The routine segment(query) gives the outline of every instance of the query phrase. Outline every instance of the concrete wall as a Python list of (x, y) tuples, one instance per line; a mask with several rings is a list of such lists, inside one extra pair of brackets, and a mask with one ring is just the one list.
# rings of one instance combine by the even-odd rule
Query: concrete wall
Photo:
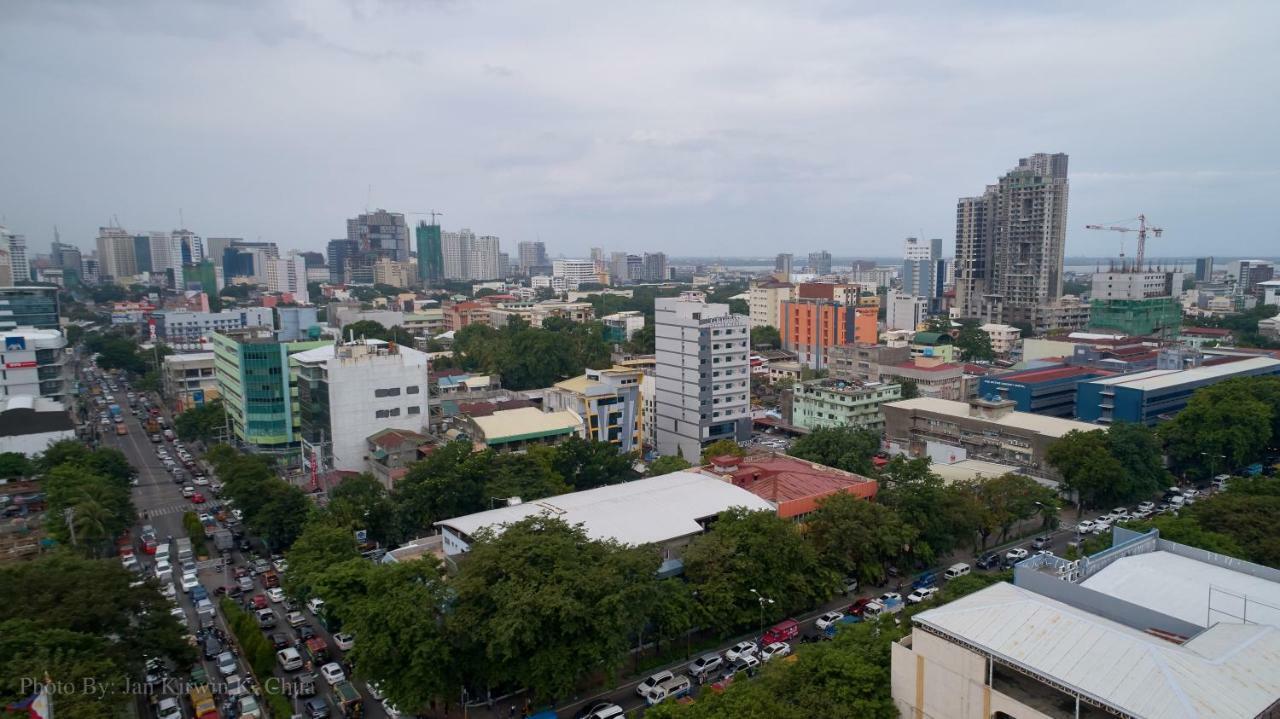
[(1202, 627), (1176, 618), (1058, 578), (1051, 574), (1039, 570), (1035, 562), (1027, 561), (1014, 566), (1014, 584), (1018, 586), (1141, 631), (1153, 628), (1184, 636), (1192, 636), (1201, 631)]

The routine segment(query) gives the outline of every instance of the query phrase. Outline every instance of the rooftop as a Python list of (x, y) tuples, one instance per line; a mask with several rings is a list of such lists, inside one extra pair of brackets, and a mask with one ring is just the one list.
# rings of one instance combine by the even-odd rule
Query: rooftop
[(952, 373), (963, 373), (963, 366), (956, 363), (942, 363), (931, 365), (923, 365), (909, 361), (895, 364), (882, 368), (882, 373), (892, 367), (923, 372)]
[(1202, 327), (1182, 327), (1179, 333), (1183, 335), (1221, 337), (1226, 337), (1233, 334), (1232, 330), (1224, 328)]
[(369, 436), (367, 440), (371, 443), (383, 449), (393, 449), (408, 443), (419, 445), (426, 442), (430, 439), (421, 433), (408, 430), (391, 428), (382, 430)]
[(936, 332), (917, 332), (912, 339), (912, 344), (923, 345), (952, 344), (952, 339), (949, 334)]
[(571, 433), (582, 426), (582, 418), (577, 413), (567, 410), (545, 413), (534, 407), (522, 407), (517, 409), (501, 410), (486, 416), (472, 417), (472, 421), (483, 434), (487, 444), (517, 441), (524, 439)]
[(480, 400), (472, 402), (457, 402), (457, 412), (471, 417), (488, 416), (495, 412), (526, 407), (537, 407), (534, 402), (524, 399), (497, 399), (493, 400)]
[(1024, 383), (1032, 383), (1047, 382), (1072, 378), (1085, 377), (1095, 377), (1101, 375), (1111, 375), (1105, 371), (1086, 367), (1074, 366), (1025, 370), (1001, 375), (993, 379), (1000, 381), (1010, 381)]
[(1280, 629), (1260, 625), (1218, 624), (1182, 646), (1005, 582), (998, 583), (945, 605), (917, 614), (912, 621), (932, 632), (964, 642), (977, 650), (1020, 668), (1043, 681), (1051, 681), (1129, 716), (1167, 719), (1258, 716), (1280, 698), (1280, 674), (1274, 670), (1280, 660)]
[[(1023, 412), (1011, 411), (997, 418), (985, 418), (984, 421), (1013, 428), (1026, 429), (1051, 437), (1060, 437), (1073, 430), (1088, 431), (1099, 429), (1097, 425), (1078, 421)], [(886, 403), (883, 407), (916, 411), (924, 411), (957, 417), (971, 417), (970, 406), (967, 402), (922, 397)]]
[(52, 432), (73, 431), (75, 426), (63, 403), (47, 398), (28, 395), (16, 395), (0, 399), (0, 436), (19, 436)]
[(1081, 582), (1081, 586), (1205, 627), (1220, 621), (1235, 622), (1244, 614), (1245, 602), (1238, 597), (1248, 597), (1248, 622), (1280, 627), (1280, 581), (1167, 551), (1155, 551), (1117, 559)]
[(735, 506), (755, 510), (773, 510), (769, 503), (747, 491), (715, 478), (687, 471), (621, 483), (491, 510), (437, 522), (437, 526), (449, 528), (469, 536), (486, 527), (496, 528), (535, 515), (556, 516), (571, 525), (581, 524), (589, 537), (598, 540), (615, 540), (628, 545), (639, 545), (666, 541), (702, 532), (701, 522)]
[(1099, 384), (1119, 385), (1144, 391), (1158, 390), (1183, 384), (1224, 378), (1243, 373), (1271, 369), (1280, 372), (1280, 360), (1267, 357), (1255, 357), (1224, 363), (1181, 370), (1153, 370), (1092, 381)]
[(695, 471), (728, 481), (771, 503), (784, 518), (806, 513), (814, 509), (819, 498), (843, 491), (868, 500), (876, 495), (879, 484), (871, 478), (785, 455), (769, 454), (754, 454), (742, 459), (731, 455), (712, 458), (712, 464), (701, 467)]
[(204, 363), (212, 362), (216, 358), (216, 353), (212, 352), (195, 352), (197, 353), (176, 354), (165, 356), (163, 362), (167, 365), (178, 365)]
[(955, 462), (949, 463), (934, 462), (930, 464), (929, 470), (940, 477), (948, 484), (956, 482), (998, 477), (1008, 473), (1021, 474), (1025, 471), (1018, 467), (974, 459), (966, 459)]

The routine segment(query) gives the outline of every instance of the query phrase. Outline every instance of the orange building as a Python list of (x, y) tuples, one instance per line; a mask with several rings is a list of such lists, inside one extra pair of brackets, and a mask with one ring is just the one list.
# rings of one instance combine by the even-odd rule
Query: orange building
[(826, 369), (827, 355), (831, 347), (860, 342), (874, 344), (878, 334), (878, 307), (852, 306), (834, 300), (801, 298), (781, 301), (779, 311), (779, 331), (784, 349), (797, 354), (797, 360), (813, 369)]
[(473, 324), (492, 325), (490, 313), (492, 307), (484, 303), (472, 301), (467, 301), (450, 305), (446, 305), (443, 309), (445, 329), (449, 331), (459, 330), (468, 325)]

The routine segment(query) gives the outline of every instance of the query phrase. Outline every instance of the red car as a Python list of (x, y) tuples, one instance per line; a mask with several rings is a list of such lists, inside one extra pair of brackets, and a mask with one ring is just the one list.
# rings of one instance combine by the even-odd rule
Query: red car
[(861, 617), (862, 616), (867, 605), (875, 600), (871, 598), (860, 598), (850, 605), (846, 613)]
[(156, 553), (158, 544), (155, 539), (149, 539), (144, 542), (143, 546), (143, 550), (146, 554), (150, 555), (154, 555)]
[(206, 500), (202, 493), (196, 492), (191, 496), (191, 502), (195, 504), (203, 504)]
[(267, 608), (268, 604), (267, 598), (262, 594), (256, 594), (253, 598), (253, 602), (255, 609), (263, 609)]

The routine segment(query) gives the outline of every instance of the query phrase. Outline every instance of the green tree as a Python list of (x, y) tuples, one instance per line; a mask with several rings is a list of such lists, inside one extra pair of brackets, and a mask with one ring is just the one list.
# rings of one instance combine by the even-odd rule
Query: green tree
[(462, 652), (457, 668), (492, 685), (518, 682), (540, 698), (569, 695), (581, 677), (592, 673), (620, 668), (632, 632), (643, 625), (646, 601), (653, 593), (660, 558), (652, 548), (629, 548), (589, 539), (581, 527), (571, 527), (558, 519), (535, 515), (506, 526), (500, 534), (486, 529), (476, 534), (468, 556), (451, 585), (456, 598), (447, 622)]
[(284, 587), (291, 597), (304, 601), (316, 595), (316, 587), (332, 567), (349, 560), (359, 560), (360, 556), (352, 530), (318, 516), (308, 523), (288, 553), (289, 571), (284, 574)]
[(991, 361), (995, 359), (995, 354), (990, 337), (986, 332), (982, 331), (976, 323), (969, 322), (963, 325), (958, 333), (954, 343), (957, 349), (961, 351), (965, 359), (971, 361)]
[(1242, 378), (1230, 380), (1195, 391), (1185, 408), (1158, 429), (1158, 434), (1164, 441), (1166, 452), (1175, 471), (1202, 479), (1229, 468), (1245, 466), (1257, 460), (1272, 439), (1280, 408), (1273, 404), (1274, 380), (1260, 382), (1258, 378)]
[(1079, 512), (1083, 513), (1084, 509), (1099, 506), (1109, 498), (1113, 488), (1125, 482), (1125, 466), (1111, 454), (1109, 441), (1105, 429), (1086, 431), (1072, 430), (1049, 446), (1045, 459), (1062, 477), (1061, 485), (1063, 489), (1076, 494)]
[(1195, 504), (1185, 512), (1202, 527), (1211, 532), (1229, 537), (1243, 550), (1243, 557), (1253, 562), (1280, 569), (1280, 533), (1276, 529), (1280, 524), (1280, 496), (1237, 493), (1229, 492)]
[[(840, 574), (823, 566), (813, 545), (805, 540), (794, 523), (780, 518), (772, 511), (749, 511), (742, 508), (734, 508), (721, 513), (709, 532), (695, 537), (684, 553), (685, 575), (695, 591), (702, 615), (710, 625), (720, 631), (757, 625), (762, 615), (765, 622), (776, 621), (793, 612), (807, 609), (835, 592)], [(762, 606), (752, 588), (772, 602)]]
[(881, 583), (886, 576), (887, 567), (904, 556), (917, 538), (918, 530), (902, 521), (896, 512), (883, 505), (864, 500), (847, 493), (839, 493), (820, 500), (817, 508), (806, 520), (807, 537), (819, 554), (832, 568), (846, 576), (854, 576), (864, 585)]
[(221, 400), (214, 400), (191, 408), (183, 412), (174, 418), (174, 428), (179, 437), (187, 441), (197, 440), (207, 442), (220, 435), (226, 429), (226, 415)]
[(0, 454), (0, 478), (10, 479), (31, 476), (35, 469), (34, 465), (22, 452), (5, 452)]
[(395, 508), (385, 487), (371, 475), (364, 473), (353, 477), (344, 478), (330, 493), (329, 501), (324, 510), (334, 521), (352, 530), (367, 530), (371, 539), (379, 544), (388, 545), (397, 542), (401, 537), (396, 519)]
[(550, 459), (550, 466), (557, 473), (576, 491), (617, 483), (635, 478), (636, 474), (632, 468), (634, 457), (629, 454), (620, 454), (616, 445), (583, 439), (578, 437), (574, 437), (555, 446)]
[(720, 439), (708, 445), (703, 449), (701, 459), (702, 464), (709, 464), (712, 458), (727, 455), (739, 457), (745, 456), (746, 452), (734, 439)]
[(624, 346), (625, 351), (632, 354), (646, 355), (655, 353), (655, 326), (651, 323), (647, 322), (643, 327), (636, 331)]
[(488, 458), (491, 464), (485, 492), (491, 502), (496, 498), (518, 497), (527, 501), (574, 491), (553, 465), (557, 454), (555, 449), (544, 447), (534, 447), (529, 452), (520, 454), (508, 453), (502, 454), (494, 453)]
[(797, 440), (790, 448), (789, 455), (851, 472), (870, 476), (874, 474), (873, 456), (880, 450), (880, 438), (878, 433), (849, 427), (819, 428)]
[(914, 399), (919, 397), (918, 385), (916, 381), (908, 378), (901, 378), (897, 381), (901, 388), (901, 400)]
[(948, 485), (929, 469), (929, 461), (924, 458), (908, 460), (900, 456), (893, 458), (881, 471), (881, 487), (876, 500), (894, 510), (904, 522), (919, 530), (919, 537), (907, 553), (916, 560), (928, 564), (958, 548), (973, 545), (982, 522), (983, 509), (974, 492), (959, 484)]
[(781, 347), (781, 338), (779, 332), (775, 327), (764, 325), (765, 326), (754, 327), (750, 330), (752, 347), (766, 347), (770, 349), (777, 349)]
[(342, 328), (342, 333), (344, 337), (353, 336), (357, 338), (378, 339), (376, 340), (390, 341), (393, 339), (389, 330), (382, 324), (372, 320), (360, 320), (346, 324)]
[(660, 456), (648, 465), (646, 476), (652, 477), (659, 476), (689, 469), (692, 465), (682, 457), (675, 455), (673, 456)]
[(412, 536), (429, 527), (436, 521), (475, 512), (488, 506), (489, 496), (484, 493), (491, 465), (483, 453), (473, 453), (469, 442), (454, 441), (438, 448), (425, 459), (411, 466), (406, 476), (396, 483), (392, 496), (403, 536)]
[(1002, 542), (1007, 540), (1010, 530), (1018, 523), (1040, 516), (1046, 524), (1057, 517), (1058, 505), (1054, 491), (1023, 475), (1012, 473), (1007, 473), (999, 476), (974, 482), (970, 486), (976, 492), (983, 509), (981, 526), (979, 530), (982, 535), (984, 549), (988, 537), (994, 530), (999, 529)]

